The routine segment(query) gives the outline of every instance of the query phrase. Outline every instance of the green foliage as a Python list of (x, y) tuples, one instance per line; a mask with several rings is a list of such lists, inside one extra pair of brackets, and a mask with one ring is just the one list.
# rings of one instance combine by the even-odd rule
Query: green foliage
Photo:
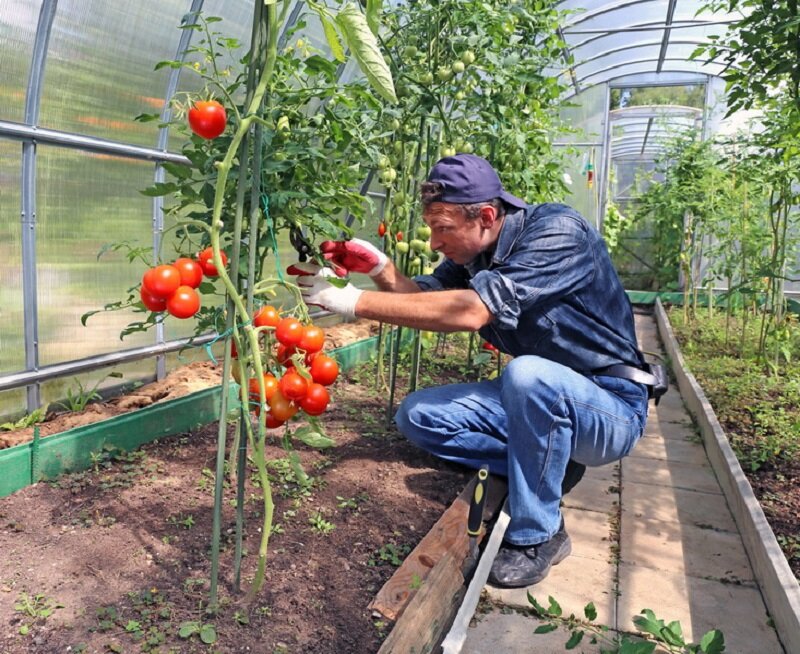
[(51, 616), (56, 609), (63, 608), (63, 605), (53, 599), (46, 596), (42, 593), (30, 594), (23, 592), (18, 595), (13, 609), (18, 613), (22, 615), (23, 621), (18, 630), (20, 635), (25, 635), (29, 634), (31, 629), (34, 625), (43, 623), (47, 618)]
[(180, 624), (178, 632), (179, 637), (183, 639), (189, 639), (196, 635), (205, 644), (214, 644), (217, 640), (217, 634), (214, 625), (209, 623), (203, 623), (199, 621), (186, 621)]
[(370, 558), (366, 564), (370, 566), (377, 566), (383, 564), (388, 564), (394, 567), (399, 567), (402, 563), (405, 557), (411, 550), (410, 546), (406, 544), (402, 544), (398, 545), (394, 543), (389, 542), (380, 547)]
[(584, 606), (584, 614), (581, 618), (574, 615), (564, 616), (561, 606), (552, 596), (548, 596), (548, 607), (543, 606), (528, 591), (527, 596), (535, 614), (546, 621), (533, 632), (539, 634), (549, 633), (563, 627), (570, 632), (564, 649), (571, 650), (578, 646), (584, 637), (588, 637), (592, 644), (600, 644), (600, 651), (604, 654), (653, 654), (658, 646), (672, 654), (723, 654), (725, 650), (724, 635), (718, 630), (711, 630), (704, 635), (699, 643), (686, 643), (679, 621), (667, 623), (657, 617), (651, 609), (643, 609), (639, 615), (633, 617), (633, 622), (639, 632), (635, 635), (612, 632), (608, 626), (595, 624), (597, 613), (593, 602)]
[(48, 405), (39, 408), (17, 420), (12, 422), (7, 422), (0, 424), (0, 431), (13, 431), (26, 428), (44, 421), (47, 415)]
[(311, 514), (308, 521), (311, 526), (312, 530), (325, 536), (335, 529), (335, 525), (324, 517), (322, 510), (318, 510)]
[(80, 380), (75, 379), (75, 388), (67, 388), (66, 400), (62, 403), (57, 404), (70, 412), (78, 412), (83, 411), (90, 402), (103, 399), (97, 390), (102, 383), (106, 379), (110, 377), (115, 378), (122, 378), (122, 374), (118, 372), (112, 372), (98, 380), (91, 388), (86, 388)]
[(705, 85), (686, 85), (684, 86), (668, 86), (634, 87), (629, 89), (619, 88), (612, 88), (610, 105), (611, 109), (621, 108), (621, 102), (624, 92), (626, 99), (625, 106), (668, 105), (688, 106), (703, 109), (705, 101)]

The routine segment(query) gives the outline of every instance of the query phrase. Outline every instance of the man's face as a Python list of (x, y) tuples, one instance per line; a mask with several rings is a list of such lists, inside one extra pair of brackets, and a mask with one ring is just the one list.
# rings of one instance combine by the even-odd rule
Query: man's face
[(423, 220), (431, 229), (431, 248), (442, 253), (446, 257), (458, 264), (465, 264), (472, 260), (491, 245), (495, 241), (487, 239), (488, 235), (485, 221), (481, 216), (469, 220), (459, 205), (440, 202), (434, 202), (427, 207), (423, 215)]

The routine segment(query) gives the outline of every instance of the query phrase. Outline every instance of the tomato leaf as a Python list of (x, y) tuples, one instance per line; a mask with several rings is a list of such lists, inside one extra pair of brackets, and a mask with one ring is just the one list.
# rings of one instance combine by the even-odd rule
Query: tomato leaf
[(318, 449), (325, 449), (333, 446), (336, 443), (331, 438), (324, 435), (311, 426), (305, 426), (297, 429), (294, 433), (294, 437), (310, 447)]
[(141, 194), (150, 197), (156, 197), (165, 196), (174, 193), (179, 190), (179, 186), (176, 183), (170, 182), (164, 183), (156, 183), (149, 187), (140, 191)]
[(326, 14), (321, 11), (318, 14), (323, 27), (324, 33), (332, 53), (336, 60), (340, 62), (345, 62), (346, 58), (344, 50), (339, 39), (339, 37), (334, 24)]
[(378, 45), (377, 40), (370, 28), (365, 17), (359, 9), (353, 4), (348, 4), (336, 15), (336, 20), (341, 30), (346, 44), (355, 57), (362, 71), (376, 91), (386, 100), (392, 103), (396, 103), (397, 99), (391, 73)]
[(200, 638), (203, 643), (208, 644), (213, 644), (217, 639), (217, 635), (214, 626), (210, 624), (203, 624), (200, 630)]
[(366, 7), (366, 16), (367, 22), (373, 34), (377, 36), (380, 28), (380, 16), (382, 8), (382, 0), (367, 0)]

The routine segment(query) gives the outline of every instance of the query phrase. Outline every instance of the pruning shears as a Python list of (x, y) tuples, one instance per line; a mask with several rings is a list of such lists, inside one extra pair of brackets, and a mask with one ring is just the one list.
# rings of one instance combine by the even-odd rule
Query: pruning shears
[(292, 227), (290, 231), (290, 244), (294, 247), (298, 254), (298, 258), (300, 262), (305, 262), (314, 250), (311, 244), (303, 234), (301, 229), (298, 227)]

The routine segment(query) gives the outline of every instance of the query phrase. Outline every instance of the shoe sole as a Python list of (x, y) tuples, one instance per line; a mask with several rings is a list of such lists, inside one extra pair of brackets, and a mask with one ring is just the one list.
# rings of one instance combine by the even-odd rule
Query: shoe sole
[(511, 584), (503, 584), (489, 580), (491, 584), (500, 588), (520, 588), (532, 586), (540, 582), (547, 577), (552, 567), (559, 564), (572, 553), (571, 539), (565, 542), (556, 555), (549, 566), (539, 574), (532, 577), (517, 580)]

